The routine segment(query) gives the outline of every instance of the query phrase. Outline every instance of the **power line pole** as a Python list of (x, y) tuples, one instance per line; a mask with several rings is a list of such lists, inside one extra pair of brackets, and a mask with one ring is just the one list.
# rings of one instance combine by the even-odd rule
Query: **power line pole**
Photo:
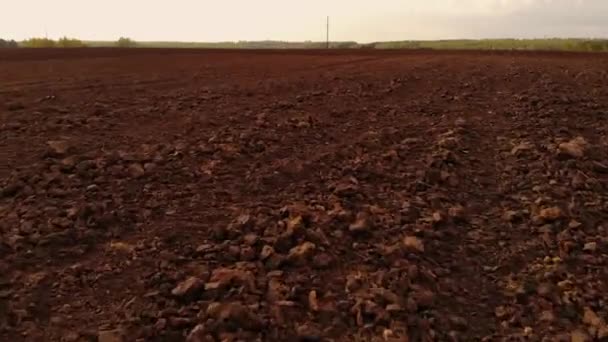
[(329, 16), (327, 16), (326, 29), (326, 48), (329, 49)]

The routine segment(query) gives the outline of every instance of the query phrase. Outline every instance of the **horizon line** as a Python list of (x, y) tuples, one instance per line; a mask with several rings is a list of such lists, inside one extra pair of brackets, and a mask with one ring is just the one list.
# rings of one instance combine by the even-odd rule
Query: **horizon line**
[[(270, 39), (248, 40), (211, 40), (207, 41), (185, 40), (139, 40), (125, 36), (114, 39), (83, 39), (66, 35), (57, 38), (41, 37), (32, 37), (24, 39), (13, 39), (0, 37), (0, 39), (9, 40), (20, 42), (26, 41), (32, 39), (42, 39), (57, 40), (65, 38), (79, 40), (83, 42), (114, 42), (121, 38), (127, 38), (140, 43), (205, 43), (209, 44), (220, 43), (264, 42), (299, 43), (326, 43), (326, 40), (280, 40)], [(533, 37), (528, 38), (508, 37), (484, 38), (448, 38), (426, 39), (412, 39), (390, 40), (381, 40), (366, 42), (360, 42), (356, 40), (329, 40), (333, 43), (345, 43), (368, 44), (379, 43), (402, 42), (429, 42), (452, 41), (473, 41), (496, 40), (585, 40), (608, 40), (608, 37), (592, 37), (574, 36), (568, 37), (552, 36), (550, 37)]]

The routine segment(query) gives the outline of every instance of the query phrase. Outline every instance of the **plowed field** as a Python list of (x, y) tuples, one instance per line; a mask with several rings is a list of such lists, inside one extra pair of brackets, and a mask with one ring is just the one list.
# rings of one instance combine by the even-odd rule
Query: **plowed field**
[(0, 51), (0, 340), (5, 341), (450, 341), (591, 341), (608, 337), (608, 55), (583, 54), (398, 51), (225, 51), (80, 49)]

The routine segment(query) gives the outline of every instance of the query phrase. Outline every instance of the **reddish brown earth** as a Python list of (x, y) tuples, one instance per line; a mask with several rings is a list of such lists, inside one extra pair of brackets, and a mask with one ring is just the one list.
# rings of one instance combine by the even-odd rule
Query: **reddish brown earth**
[(70, 51), (20, 50), (0, 53), (0, 341), (505, 341), (594, 341), (608, 337), (608, 56), (586, 54), (334, 51), (256, 52), (87, 49)]

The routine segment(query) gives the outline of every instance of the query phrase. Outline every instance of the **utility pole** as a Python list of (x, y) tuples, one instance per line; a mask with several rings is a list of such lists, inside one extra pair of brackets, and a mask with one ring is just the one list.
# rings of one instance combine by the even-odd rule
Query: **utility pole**
[(329, 16), (327, 16), (326, 27), (326, 48), (329, 49)]

